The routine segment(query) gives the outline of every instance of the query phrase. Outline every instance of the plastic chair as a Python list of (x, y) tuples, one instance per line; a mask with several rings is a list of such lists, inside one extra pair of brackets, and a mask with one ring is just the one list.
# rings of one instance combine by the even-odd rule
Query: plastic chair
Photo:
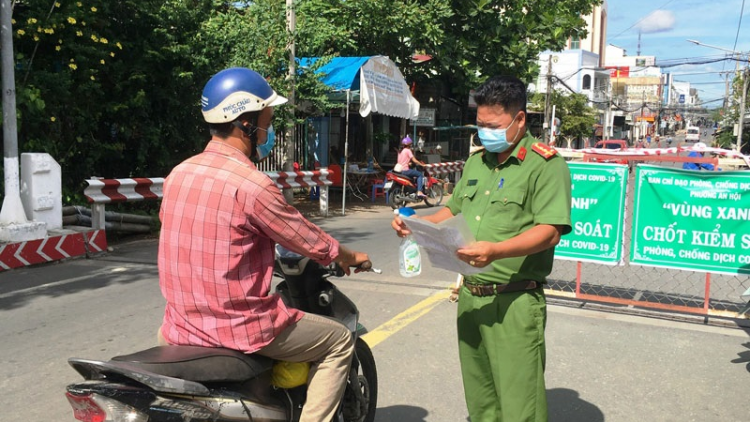
[(384, 189), (384, 183), (383, 179), (373, 179), (371, 184), (372, 188), (371, 198), (372, 202), (375, 202), (376, 197), (381, 197), (381, 196), (386, 198), (386, 203), (388, 203), (388, 195)]

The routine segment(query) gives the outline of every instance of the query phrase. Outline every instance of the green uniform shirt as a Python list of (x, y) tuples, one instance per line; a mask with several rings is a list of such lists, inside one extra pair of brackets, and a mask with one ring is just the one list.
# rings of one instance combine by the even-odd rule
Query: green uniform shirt
[[(537, 147), (539, 152), (531, 148), (538, 141), (527, 133), (504, 163), (498, 163), (496, 154), (482, 150), (470, 156), (464, 166), (463, 174), (446, 205), (454, 215), (463, 214), (477, 241), (500, 242), (513, 237), (539, 224), (560, 225), (566, 226), (563, 235), (571, 232), (571, 179), (566, 161), (550, 147), (540, 143)], [(468, 282), (479, 284), (488, 283), (506, 283), (527, 280), (545, 281), (551, 271), (554, 258), (554, 247), (532, 255), (496, 260), (483, 273), (465, 277)]]

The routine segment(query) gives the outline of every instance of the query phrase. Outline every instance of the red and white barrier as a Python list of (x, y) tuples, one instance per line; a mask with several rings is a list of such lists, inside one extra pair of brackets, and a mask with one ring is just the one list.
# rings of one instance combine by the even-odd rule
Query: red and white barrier
[(264, 173), (281, 189), (300, 188), (309, 188), (318, 187), (320, 192), (319, 197), (321, 215), (328, 216), (329, 194), (329, 188), (333, 183), (329, 178), (330, 172), (326, 169), (319, 169), (321, 170), (309, 171), (277, 172), (268, 172)]
[(88, 186), (84, 189), (84, 194), (90, 203), (92, 203), (92, 227), (96, 230), (105, 230), (105, 204), (110, 203), (117, 203), (135, 201), (161, 199), (163, 195), (163, 186), (164, 178), (137, 178), (115, 179), (104, 179), (97, 178), (86, 180)]
[(276, 184), (280, 189), (291, 188), (306, 188), (316, 186), (329, 186), (333, 184), (328, 178), (330, 172), (326, 169), (320, 169), (322, 170), (308, 171), (278, 172), (265, 172)]
[(56, 261), (104, 252), (107, 248), (106, 236), (102, 230), (94, 230), (81, 232), (65, 231), (58, 234), (52, 234), (42, 239), (14, 243), (0, 244), (0, 271), (8, 270), (32, 265)]
[(746, 165), (750, 167), (750, 156), (743, 155), (735, 150), (730, 150), (721, 148), (707, 147), (698, 147), (693, 145), (689, 146), (681, 146), (665, 148), (637, 148), (615, 149), (596, 148), (574, 149), (566, 149), (558, 148), (560, 152), (591, 154), (621, 156), (628, 155), (651, 156), (657, 156), (671, 154), (679, 154), (683, 152), (706, 152), (725, 157), (742, 159)]
[[(128, 178), (126, 179), (92, 179), (86, 180), (88, 184), (83, 193), (92, 205), (92, 227), (96, 230), (105, 230), (105, 204), (147, 200), (155, 200), (163, 198), (163, 188), (164, 178)], [(312, 171), (284, 172), (265, 172), (280, 189), (320, 186), (325, 193), (320, 195), (321, 211), (327, 216), (328, 202), (328, 187), (333, 183), (328, 179), (330, 172), (326, 169)]]
[(163, 187), (164, 178), (128, 178), (126, 179), (90, 179), (85, 181), (90, 185), (84, 189), (84, 194), (90, 203), (102, 204), (135, 201), (150, 199), (160, 199), (163, 195), (162, 191)]
[(438, 163), (428, 164), (423, 167), (428, 171), (430, 175), (434, 176), (452, 173), (455, 173), (455, 180), (460, 179), (462, 170), (465, 163), (464, 161), (458, 161), (454, 162)]

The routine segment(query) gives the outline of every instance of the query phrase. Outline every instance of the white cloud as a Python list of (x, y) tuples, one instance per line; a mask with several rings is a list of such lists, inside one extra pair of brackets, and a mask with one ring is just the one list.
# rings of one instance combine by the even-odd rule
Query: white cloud
[(643, 33), (654, 33), (671, 31), (674, 28), (675, 20), (674, 14), (670, 11), (662, 10), (656, 10), (649, 14), (638, 23), (636, 27)]

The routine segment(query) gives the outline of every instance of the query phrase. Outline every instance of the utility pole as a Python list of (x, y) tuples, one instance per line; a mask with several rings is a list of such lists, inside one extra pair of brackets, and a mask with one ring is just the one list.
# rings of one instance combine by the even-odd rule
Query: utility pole
[(748, 76), (747, 67), (742, 73), (742, 93), (740, 107), (740, 111), (738, 123), (738, 134), (736, 144), (736, 148), (737, 152), (741, 151), (742, 140), (744, 124), (744, 120), (746, 103), (746, 98), (748, 87), (748, 80), (750, 79)]
[(45, 222), (28, 222), (20, 195), (20, 181), (17, 129), (17, 123), (14, 54), (12, 34), (12, 9), (10, 0), (0, 0), (0, 62), (2, 78), (2, 94), (4, 157), (3, 165), (5, 193), (0, 212), (0, 241), (25, 241), (43, 238), (47, 232)]
[(549, 142), (549, 137), (547, 129), (550, 125), (549, 116), (550, 105), (551, 99), (552, 79), (552, 74), (551, 70), (552, 62), (552, 54), (550, 54), (548, 58), (548, 66), (546, 78), (546, 97), (544, 115), (543, 131), (544, 133), (544, 142), (548, 144)]
[[(289, 86), (288, 101), (290, 112), (290, 118), (288, 124), (286, 148), (285, 154), (286, 158), (284, 165), (284, 171), (293, 171), (293, 167), (295, 147), (295, 89), (296, 67), (296, 60), (295, 56), (296, 52), (295, 43), (296, 21), (296, 17), (293, 0), (286, 0), (286, 14), (289, 43), (288, 47), (289, 53), (289, 67), (288, 80)], [(284, 189), (284, 194), (285, 198), (289, 204), (293, 203), (293, 189)]]
[(657, 114), (655, 120), (655, 124), (657, 124), (656, 128), (659, 135), (665, 135), (662, 132), (662, 120), (661, 116), (662, 108), (662, 99), (663, 95), (662, 91), (663, 87), (663, 81), (664, 80), (660, 79), (659, 84), (657, 88), (657, 102), (658, 100), (657, 109)]
[(10, 0), (1, 0), (0, 22), (2, 26), (1, 40), (2, 90), (3, 125), (4, 147), (4, 170), (5, 194), (0, 215), (0, 224), (26, 223), (27, 221), (20, 197), (18, 148), (17, 133), (17, 122), (14, 67), (13, 58), (12, 23), (11, 24), (12, 12)]

